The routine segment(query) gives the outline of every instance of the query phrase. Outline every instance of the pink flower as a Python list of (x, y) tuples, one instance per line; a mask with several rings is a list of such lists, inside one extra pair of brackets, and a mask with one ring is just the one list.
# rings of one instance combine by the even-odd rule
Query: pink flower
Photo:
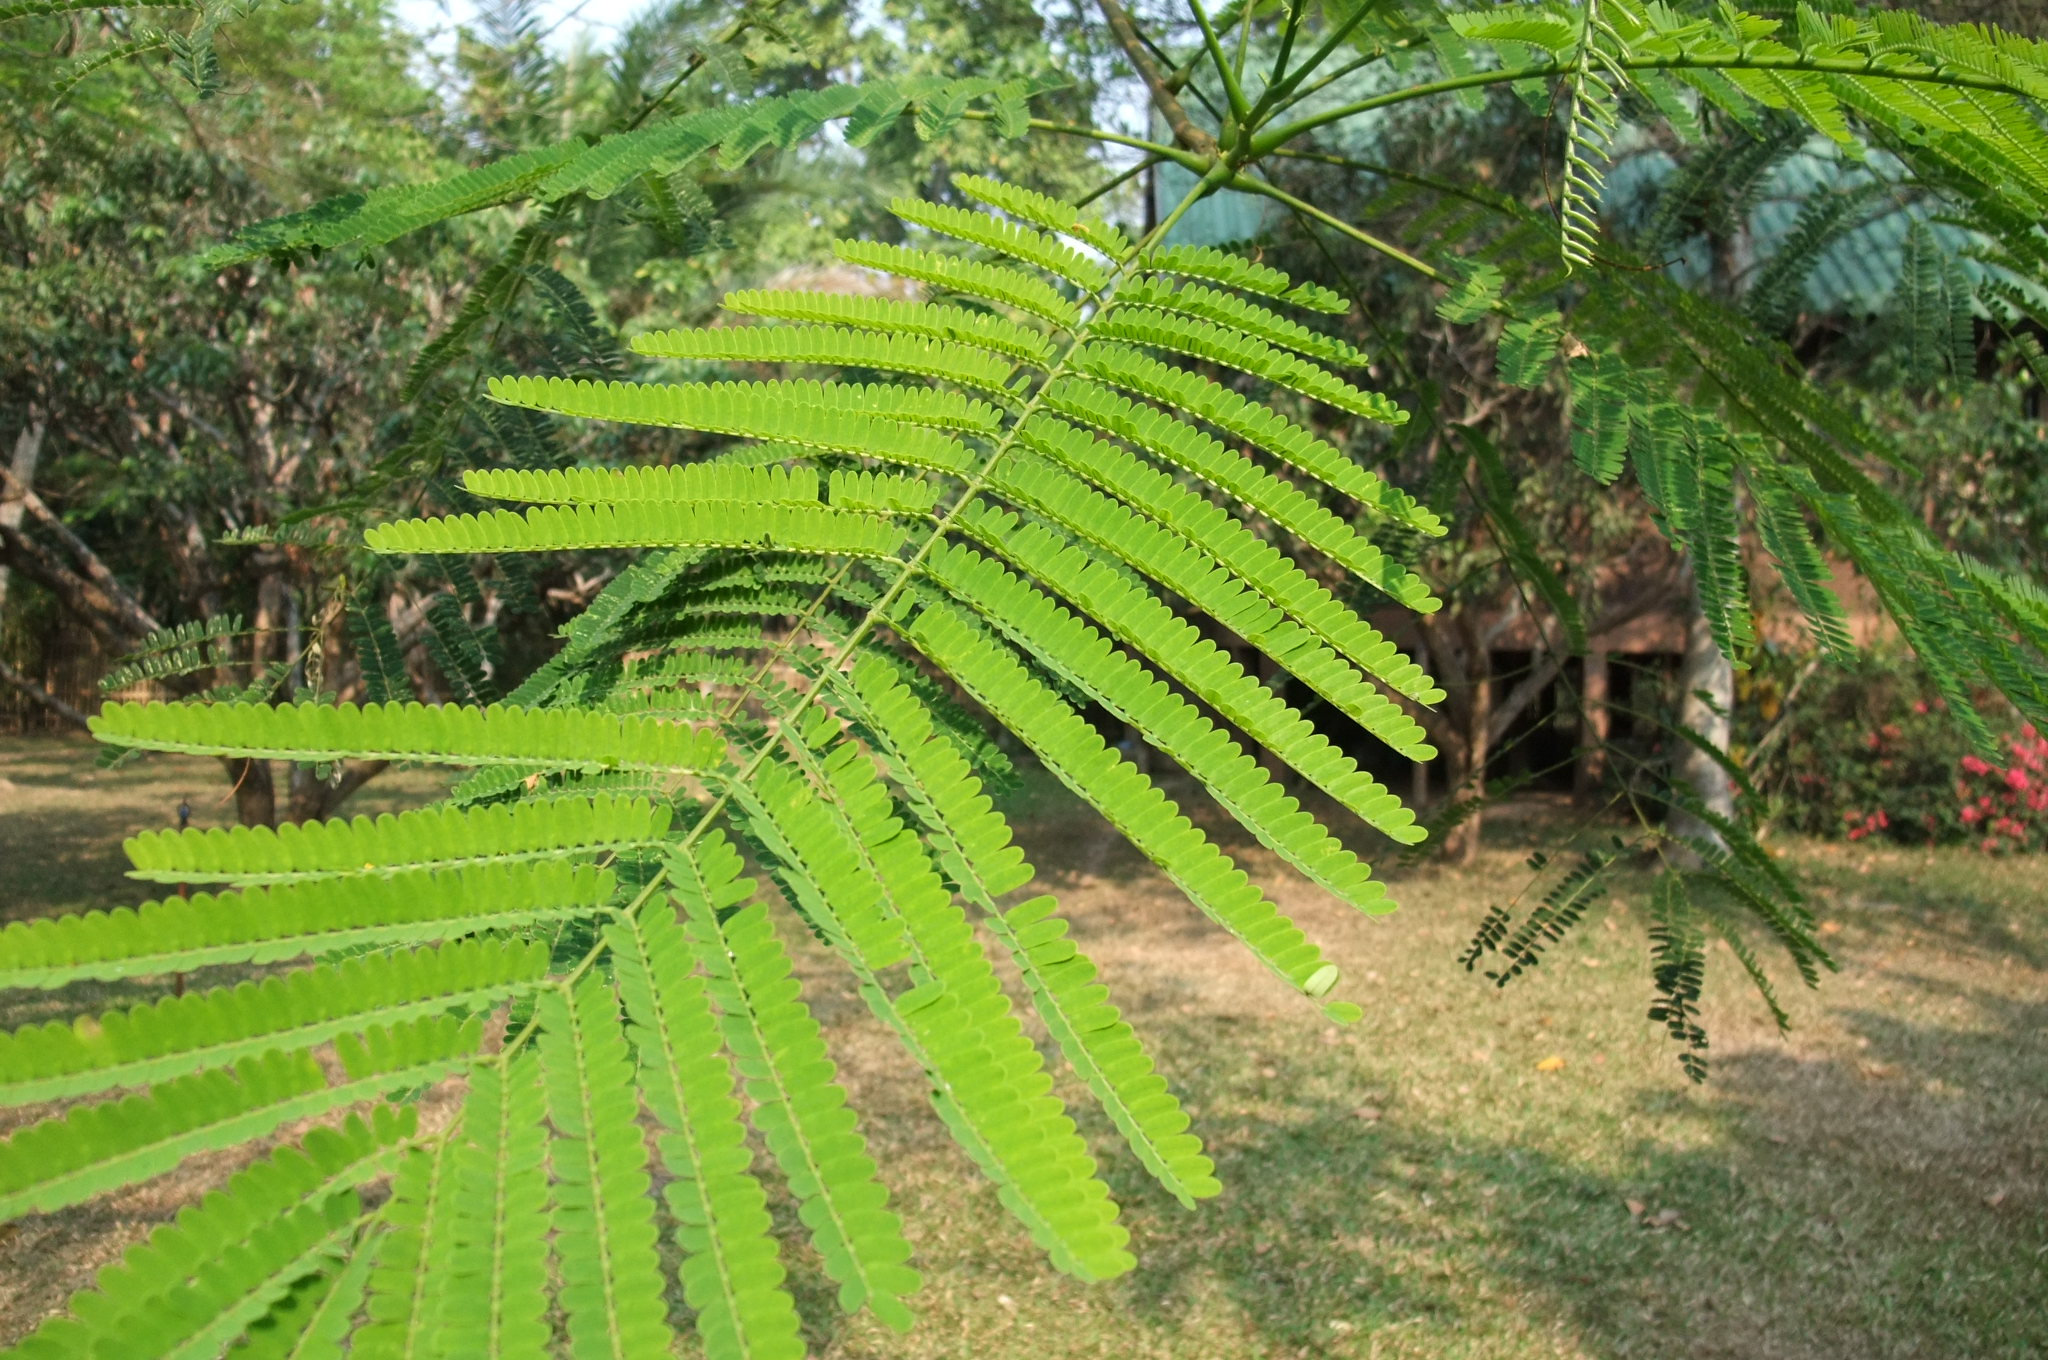
[(1961, 761), (1961, 765), (1966, 772), (1975, 775), (1982, 775), (1988, 773), (1991, 767), (1980, 758), (1973, 754), (1964, 756)]
[(1966, 825), (1972, 825), (1982, 819), (1983, 815), (1982, 811), (1974, 806), (1965, 806), (1960, 813), (1961, 820)]
[(2019, 769), (2015, 768), (2007, 771), (2005, 778), (2009, 787), (2016, 791), (2026, 791), (2030, 786), (2030, 782), (2026, 773)]
[(1916, 700), (1913, 706), (1913, 712), (1917, 715), (1925, 715), (1930, 711), (1928, 703), (1924, 699), (1920, 700)]

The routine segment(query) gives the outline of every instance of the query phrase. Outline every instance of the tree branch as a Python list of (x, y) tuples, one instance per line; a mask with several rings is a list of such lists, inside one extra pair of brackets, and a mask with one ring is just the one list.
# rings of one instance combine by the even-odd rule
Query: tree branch
[(92, 581), (68, 568), (55, 554), (17, 528), (0, 523), (0, 562), (53, 593), (63, 607), (79, 618), (109, 647), (123, 652), (153, 629), (134, 629), (120, 605)]
[[(122, 585), (93, 550), (81, 539), (31, 490), (16, 480), (10, 471), (0, 467), (0, 491), (9, 501), (18, 501), (30, 516), (62, 542), (78, 564), (79, 573), (98, 589), (106, 610), (120, 619), (125, 627), (138, 636), (156, 631), (163, 627)], [(29, 541), (17, 529), (0, 529), (10, 550)]]
[(42, 688), (0, 659), (0, 680), (38, 704), (50, 710), (66, 722), (83, 730), (90, 730), (86, 715)]
[(1096, 0), (1113, 36), (1148, 88), (1153, 102), (1181, 146), (1201, 156), (1215, 157), (1219, 147), (1214, 137), (1193, 123), (1184, 106), (1148, 52), (1131, 18), (1119, 0)]

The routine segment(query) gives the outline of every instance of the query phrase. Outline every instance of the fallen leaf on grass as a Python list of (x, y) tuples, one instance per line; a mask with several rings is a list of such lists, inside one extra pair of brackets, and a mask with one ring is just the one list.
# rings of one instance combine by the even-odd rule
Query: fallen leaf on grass
[(1881, 1080), (1897, 1076), (1899, 1069), (1896, 1065), (1872, 1061), (1866, 1061), (1859, 1064), (1859, 1071), (1867, 1078)]
[(1984, 1202), (1987, 1207), (1994, 1209), (1998, 1208), (2008, 1196), (2008, 1190), (2001, 1188), (1984, 1197)]
[(1567, 1064), (1565, 1059), (1557, 1055), (1552, 1055), (1542, 1059), (1535, 1064), (1536, 1071), (1549, 1073), (1563, 1070)]
[(1639, 1220), (1647, 1210), (1647, 1206), (1642, 1200), (1628, 1199), (1623, 1202), (1631, 1217)]
[(1839, 922), (1832, 920), (1823, 920), (1818, 927), (1818, 932), (1823, 935), (1834, 935), (1839, 933), (1843, 928)]
[(1380, 1120), (1383, 1112), (1379, 1108), (1370, 1106), (1361, 1106), (1352, 1111), (1353, 1116), (1365, 1122), (1371, 1123)]

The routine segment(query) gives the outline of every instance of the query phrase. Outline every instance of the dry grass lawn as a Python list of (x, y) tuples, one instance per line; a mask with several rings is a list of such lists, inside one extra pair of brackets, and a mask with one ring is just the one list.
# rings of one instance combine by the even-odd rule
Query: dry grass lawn
[[(1317, 900), (1254, 850), (1244, 859), (1347, 970), (1341, 990), (1367, 1008), (1362, 1025), (1334, 1032), (1204, 923), (1094, 817), (1043, 794), (1019, 801), (1024, 838), (1082, 939), (1192, 1108), (1228, 1189), (1192, 1216), (1150, 1186), (1087, 1113), (1142, 1259), (1130, 1278), (1089, 1287), (1052, 1274), (944, 1137), (890, 1045), (816, 957), (805, 966), (928, 1277), (920, 1329), (907, 1339), (832, 1316), (829, 1293), (800, 1251), (797, 1275), (819, 1360), (1008, 1360), (1461, 1357), (2019, 1357), (2048, 1355), (2048, 1046), (2048, 874), (2040, 862), (1793, 842), (1787, 856), (1812, 887), (1843, 970), (1814, 993), (1786, 984), (1797, 1029), (1781, 1040), (1720, 955), (1709, 983), (1714, 1079), (1690, 1087), (1650, 1022), (1643, 934), (1625, 883), (1589, 928), (1505, 993), (1456, 967), (1457, 952), (1483, 909), (1523, 885), (1523, 857), (1554, 832), (1540, 805), (1494, 822), (1484, 863), (1468, 873), (1421, 869), (1396, 881), (1399, 914), (1367, 920)], [(120, 872), (119, 836), (168, 821), (181, 792), (205, 825), (230, 815), (217, 767), (166, 759), (94, 774), (84, 745), (40, 740), (0, 748), (0, 921), (144, 897)], [(234, 1169), (222, 1156), (86, 1208), (0, 1226), (0, 1344), (17, 1337), (131, 1242)], [(349, 811), (376, 811), (431, 795), (432, 779), (410, 774), (372, 786)], [(118, 988), (15, 1007), (0, 1024), (123, 1002)]]

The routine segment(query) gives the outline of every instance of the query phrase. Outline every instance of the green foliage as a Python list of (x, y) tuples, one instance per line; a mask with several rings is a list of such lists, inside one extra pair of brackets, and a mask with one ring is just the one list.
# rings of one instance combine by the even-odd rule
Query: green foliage
[[(1443, 604), (1401, 555), (1434, 536), (1469, 465), (1496, 545), (1576, 647), (1585, 638), (1576, 595), (1517, 511), (1509, 467), (1479, 431), (1391, 438), (1452, 445), (1419, 499), (1354, 450), (1408, 424), (1412, 409), (1325, 366), (1363, 367), (1363, 351), (1280, 310), (1348, 314), (1351, 298), (1263, 261), (1167, 239), (1192, 201), (1222, 186), (1275, 201), (1452, 290), (1438, 314), (1485, 332), (1496, 378), (1521, 392), (1571, 382), (1573, 459), (1601, 484), (1628, 472), (1691, 569), (1716, 642), (1738, 659), (1755, 649), (1746, 517), (1823, 643), (1844, 643), (1824, 546), (1861, 566), (1959, 711), (1977, 680), (2048, 716), (2048, 604), (2030, 582), (1942, 548), (1860, 459), (1892, 451), (1734, 307), (1631, 264), (1600, 221), (1605, 164), (1637, 96), (1689, 138), (1730, 120), (1768, 144), (1713, 173), (1756, 180), (1778, 126), (1812, 131), (1853, 153), (1878, 140), (2002, 231), (2014, 273), (2042, 266), (2028, 234), (2048, 206), (2048, 141), (2027, 102), (2048, 94), (2040, 53), (1994, 33), (1802, 11), (1788, 24), (1718, 7), (1554, 0), (1443, 19), (1436, 6), (1357, 7), (1296, 67), (1297, 9), (1255, 104), (1198, 11), (1230, 118), (1223, 131), (1140, 148), (1197, 176), (1195, 192), (1138, 243), (1075, 204), (987, 178), (932, 179), (933, 199), (895, 202), (908, 239), (839, 241), (838, 260), (921, 286), (915, 301), (757, 288), (731, 299), (757, 325), (649, 330), (621, 352), (607, 316), (543, 245), (566, 214), (622, 212), (676, 241), (709, 217), (678, 175), (694, 165), (730, 172), (841, 120), (848, 145), (987, 125), (1020, 136), (1042, 82), (995, 73), (824, 84), (655, 119), (641, 114), (428, 183), (379, 187), (251, 228), (194, 264), (207, 272), (341, 252), (360, 260), (457, 216), (523, 202), (532, 212), (405, 384), (442, 393), (378, 473), (426, 479), (430, 514), (369, 529), (370, 552), (442, 555), (449, 586), (424, 601), (425, 647), (457, 705), (411, 705), (388, 613), (359, 623), (368, 704), (108, 704), (95, 730), (120, 746), (325, 766), (349, 757), (471, 766), (444, 810), (286, 835), (136, 841), (138, 873), (230, 889), (0, 931), (0, 985), (24, 988), (306, 960), (305, 967), (104, 1018), (97, 1041), (75, 1027), (10, 1035), (0, 1086), (12, 1098), (143, 1087), (25, 1124), (8, 1139), (0, 1212), (69, 1204), (311, 1117), (465, 1076), (454, 1121), (383, 1156), (328, 1157), (322, 1200), (237, 1181), (222, 1264), (151, 1264), (159, 1294), (194, 1283), (164, 1355), (247, 1339), (258, 1352), (349, 1340), (362, 1353), (659, 1354), (673, 1345), (672, 1279), (710, 1356), (800, 1356), (805, 1342), (769, 1202), (779, 1176), (842, 1304), (903, 1326), (917, 1281), (906, 1236), (821, 1038), (777, 921), (797, 925), (910, 1057), (938, 1117), (1055, 1267), (1096, 1280), (1134, 1265), (1117, 1203), (997, 971), (1004, 954), (1063, 1058), (1146, 1172), (1186, 1203), (1219, 1189), (1186, 1115), (1018, 854), (984, 788), (1005, 766), (986, 721), (1092, 806), (1285, 985), (1340, 1024), (1361, 1018), (1332, 962), (1085, 710), (1096, 705), (1188, 772), (1188, 785), (1309, 881), (1362, 911), (1387, 907), (1363, 860), (1230, 730), (1397, 843), (1423, 839), (1415, 814), (1314, 727), (1291, 681), (1403, 758), (1434, 755), (1412, 708), (1450, 697), (1362, 611)], [(1406, 99), (1556, 81), (1568, 100), (1557, 226), (1512, 202), (1470, 193), (1436, 243), (1487, 256), (1439, 269), (1279, 188), (1272, 165), (1317, 129)], [(1700, 1077), (1706, 940), (1718, 935), (1776, 1008), (1744, 929), (1763, 928), (1809, 984), (1829, 962), (1791, 879), (1739, 824), (1668, 784), (1640, 794), (1705, 831), (1656, 833), (1652, 1010)], [(474, 623), (476, 556), (640, 550), (517, 686)], [(514, 466), (474, 470), (465, 494), (533, 506), (466, 514), (441, 470), (462, 455), (470, 396), (434, 386), (526, 294), (550, 322), (480, 422)], [(1507, 982), (1582, 919), (1612, 858), (1603, 849), (1564, 874), (1525, 917), (1489, 915), (1470, 954)], [(1920, 234), (1900, 297), (1924, 369), (1938, 339), (1957, 367), (1968, 278)], [(1429, 51), (1447, 77), (1303, 112), (1348, 35), (1368, 57)], [(52, 1355), (107, 1348), (118, 1275), (30, 1341)], [(570, 467), (551, 420), (591, 446), (638, 437), (663, 467)], [(1817, 215), (1771, 277), (1789, 289), (1833, 224)], [(835, 380), (755, 373), (762, 364), (833, 368)], [(1741, 784), (1729, 754), (1673, 729)], [(367, 1205), (354, 1191), (388, 1173), (391, 1193)]]
[[(1360, 512), (1429, 533), (1435, 517), (1275, 408), (1147, 353), (1223, 360), (1270, 387), (1381, 422), (1403, 413), (1300, 355), (1350, 360), (1355, 352), (1227, 289), (1330, 305), (1265, 265), (1133, 246), (1105, 265), (1082, 252), (1117, 240), (1070, 206), (977, 180), (979, 197), (1074, 231), (1074, 246), (979, 213), (906, 207), (906, 218), (1018, 263), (842, 246), (1005, 308), (1000, 315), (926, 303), (858, 308), (794, 293), (745, 295), (741, 306), (788, 321), (639, 337), (639, 352), (696, 363), (842, 364), (944, 385), (503, 378), (497, 400), (551, 413), (763, 441), (673, 467), (476, 469), (468, 493), (533, 506), (386, 524), (367, 536), (377, 552), (458, 554), (452, 587), (426, 602), (436, 667), (469, 703), (107, 705), (95, 728), (127, 747), (329, 763), (352, 757), (443, 762), (477, 769), (451, 804), (384, 820), (136, 837), (129, 848), (140, 878), (232, 886), (123, 912), (39, 922), (0, 934), (0, 982), (32, 987), (310, 958), (306, 966), (101, 1017), (91, 1040), (69, 1025), (21, 1032), (0, 1049), (0, 1093), (12, 1101), (127, 1086), (162, 1132), (114, 1136), (84, 1113), (31, 1124), (8, 1144), (29, 1179), (0, 1191), (11, 1210), (68, 1202), (312, 1113), (475, 1068), (459, 1119), (398, 1158), (392, 1191), (312, 1283), (279, 1294), (255, 1345), (291, 1326), (335, 1336), (362, 1298), (356, 1350), (419, 1354), (458, 1331), (489, 1335), (494, 1354), (536, 1353), (536, 1294), (551, 1299), (576, 1350), (637, 1357), (669, 1346), (663, 1275), (672, 1269), (711, 1354), (798, 1356), (804, 1347), (767, 1205), (769, 1163), (787, 1183), (842, 1305), (903, 1327), (919, 1276), (774, 923), (785, 912), (822, 941), (926, 1077), (935, 1109), (1023, 1227), (1063, 1270), (1104, 1279), (1133, 1265), (1117, 1207), (999, 980), (1005, 954), (1069, 1064), (1149, 1173), (1189, 1204), (1219, 1189), (1185, 1112), (1042, 894), (976, 772), (1004, 767), (948, 692), (991, 715), (1131, 838), (1208, 917), (1335, 1020), (1357, 1019), (1334, 966), (1156, 785), (1108, 746), (1069, 696), (1100, 701), (1193, 775), (1198, 788), (1311, 881), (1364, 910), (1387, 905), (1368, 868), (1203, 709), (1205, 704), (1390, 836), (1415, 839), (1414, 815), (1233, 656), (1194, 635), (1167, 592), (1210, 612), (1402, 753), (1427, 755), (1418, 726), (1388, 696), (1438, 693), (1394, 644), (1224, 506), (1265, 510), (1396, 599), (1433, 608), (1427, 588), (1350, 526)], [(497, 668), (469, 621), (467, 555), (620, 546), (656, 549), (612, 582), (510, 704), (486, 704)], [(651, 1114), (676, 1251), (662, 1248), (640, 1111)], [(1254, 435), (1271, 458), (1227, 455), (1200, 422)], [(483, 1015), (517, 1000), (503, 1045), (476, 1054)], [(727, 835), (749, 845), (781, 895), (763, 902)], [(546, 1215), (550, 1271), (519, 1261)], [(341, 1059), (338, 1085), (314, 1060), (330, 1044)], [(1082, 374), (1167, 404), (1122, 399)]]
[(159, 630), (148, 636), (99, 681), (101, 690), (110, 693), (148, 681), (167, 681), (227, 664), (232, 656), (231, 642), (245, 632), (239, 616), (224, 615)]

